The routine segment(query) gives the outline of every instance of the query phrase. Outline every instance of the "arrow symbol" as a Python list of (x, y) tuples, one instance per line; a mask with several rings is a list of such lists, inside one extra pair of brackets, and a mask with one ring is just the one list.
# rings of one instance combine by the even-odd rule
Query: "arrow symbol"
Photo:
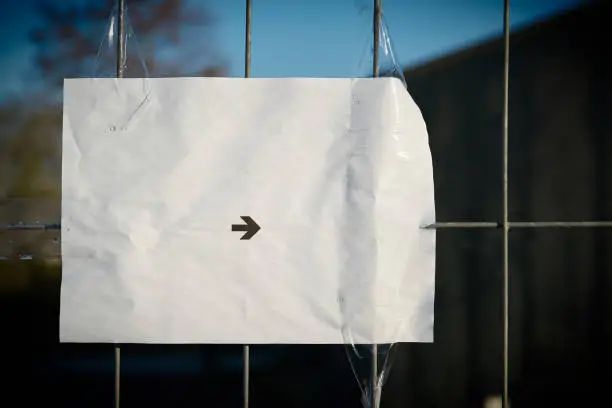
[(249, 240), (260, 230), (260, 226), (249, 216), (241, 216), (241, 218), (246, 224), (235, 224), (231, 225), (231, 230), (234, 231), (245, 232), (245, 234), (239, 239), (244, 240)]

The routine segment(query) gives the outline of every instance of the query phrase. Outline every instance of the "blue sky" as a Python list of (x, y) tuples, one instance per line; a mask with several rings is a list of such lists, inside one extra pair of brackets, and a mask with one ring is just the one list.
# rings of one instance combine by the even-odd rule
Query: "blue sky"
[[(371, 0), (253, 0), (253, 44), (252, 75), (262, 77), (303, 76), (308, 77), (336, 77), (362, 75), (368, 67), (368, 47), (371, 40)], [(402, 66), (415, 65), (502, 33), (503, 0), (383, 0), (383, 8), (389, 32), (394, 44), (396, 57)], [(33, 62), (34, 49), (28, 40), (28, 31), (37, 24), (36, 9), (37, 0), (22, 0), (9, 2), (5, 0), (10, 13), (3, 13), (0, 19), (0, 65), (2, 72), (0, 79), (0, 100), (10, 93), (24, 96), (32, 86), (28, 74), (34, 73)], [(244, 54), (244, 31), (245, 9), (244, 0), (187, 0), (198, 6), (205, 6), (216, 18), (212, 42), (219, 54), (226, 63), (232, 76), (243, 76)], [(585, 0), (511, 0), (511, 13), (513, 29), (528, 24), (581, 4)], [(89, 1), (85, 0), (61, 0), (66, 1)]]

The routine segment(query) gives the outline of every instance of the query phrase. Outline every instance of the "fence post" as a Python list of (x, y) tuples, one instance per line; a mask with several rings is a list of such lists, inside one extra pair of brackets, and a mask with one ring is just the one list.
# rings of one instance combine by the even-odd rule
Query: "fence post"
[[(380, 31), (382, 12), (382, 0), (374, 0), (373, 19), (373, 77), (379, 77), (380, 72), (379, 61)], [(370, 408), (378, 408), (380, 388), (379, 390), (378, 371), (378, 346), (375, 342), (371, 347), (370, 389), (369, 402)]]
[(502, 408), (509, 408), (509, 398), (508, 394), (509, 382), (509, 227), (510, 229), (508, 203), (509, 205), (508, 184), (508, 147), (509, 135), (508, 131), (509, 113), (509, 59), (510, 13), (510, 0), (504, 0), (504, 16), (503, 20), (504, 42), (504, 74), (503, 97), (503, 125), (502, 129), (503, 149), (503, 372), (503, 383)]
[[(116, 56), (117, 60), (116, 73), (116, 78), (123, 78), (125, 67), (125, 49), (126, 45), (125, 40), (125, 0), (118, 0), (117, 17), (117, 43)], [(115, 343), (114, 347), (115, 369), (114, 375), (115, 379), (114, 398), (114, 408), (120, 408), (120, 378), (121, 370), (120, 372), (121, 360), (120, 345)]]
[[(244, 77), (248, 79), (251, 75), (251, 39), (252, 7), (252, 0), (246, 0), (245, 37), (245, 56)], [(250, 345), (245, 344), (243, 347), (243, 408), (249, 408), (250, 374)]]

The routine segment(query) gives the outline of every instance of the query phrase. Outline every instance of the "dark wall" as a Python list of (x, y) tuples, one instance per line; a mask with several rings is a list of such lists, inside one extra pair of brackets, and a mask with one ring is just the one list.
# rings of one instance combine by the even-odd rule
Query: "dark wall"
[[(612, 53), (607, 34), (612, 7), (603, 2), (576, 10), (512, 34), (510, 54), (509, 141), (509, 221), (555, 221), (612, 220), (612, 140)], [(603, 395), (611, 376), (606, 368), (612, 363), (612, 229), (582, 228), (578, 229), (514, 229), (510, 231), (510, 384), (513, 407), (578, 406)], [(502, 386), (502, 232), (498, 230), (439, 231), (436, 307), (436, 344), (431, 347), (407, 346), (399, 364), (413, 377), (394, 377), (404, 386), (403, 397), (417, 406), (481, 406), (485, 395), (500, 393)], [(503, 42), (499, 39), (405, 72), (408, 88), (422, 111), (429, 130), (434, 167), (438, 221), (502, 221), (502, 180)]]

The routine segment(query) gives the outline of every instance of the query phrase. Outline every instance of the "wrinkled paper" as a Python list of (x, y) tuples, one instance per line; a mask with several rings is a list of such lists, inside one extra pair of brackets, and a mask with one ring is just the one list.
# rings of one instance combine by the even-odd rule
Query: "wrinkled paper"
[[(425, 123), (418, 108), (398, 79), (288, 79), (168, 78), (164, 79), (71, 79), (64, 82), (62, 221), (62, 273), (60, 319), (61, 342), (168, 343), (337, 343), (432, 342), (433, 338), (435, 231), (421, 228), (435, 221), (432, 165)], [(241, 216), (249, 216), (262, 228), (250, 239), (240, 239), (246, 233), (232, 230), (232, 225), (244, 224)]]

